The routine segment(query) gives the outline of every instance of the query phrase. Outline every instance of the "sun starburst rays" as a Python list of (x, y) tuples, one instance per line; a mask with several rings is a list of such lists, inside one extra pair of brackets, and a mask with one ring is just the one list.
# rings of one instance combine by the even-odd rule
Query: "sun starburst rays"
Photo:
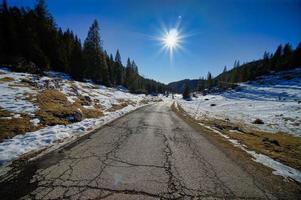
[(155, 39), (159, 41), (161, 46), (160, 53), (164, 52), (169, 54), (170, 61), (172, 61), (174, 56), (174, 53), (178, 50), (183, 49), (182, 45), (184, 36), (182, 33), (178, 23), (174, 28), (169, 28), (164, 27), (161, 29), (161, 33), (159, 37), (155, 37), (157, 38)]

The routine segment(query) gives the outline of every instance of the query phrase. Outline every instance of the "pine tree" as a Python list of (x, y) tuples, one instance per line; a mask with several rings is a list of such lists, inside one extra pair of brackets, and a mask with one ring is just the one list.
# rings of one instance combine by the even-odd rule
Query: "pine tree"
[(210, 72), (208, 72), (207, 77), (206, 84), (206, 88), (208, 88), (208, 89), (212, 87), (213, 83), (212, 80), (212, 76)]
[(101, 83), (105, 85), (106, 86), (110, 86), (111, 84), (109, 78), (109, 73), (106, 57), (107, 56), (103, 53), (102, 52), (100, 57), (101, 65)]
[(114, 71), (116, 78), (116, 85), (120, 85), (124, 84), (124, 79), (122, 62), (121, 61), (121, 57), (118, 49), (117, 49), (115, 57), (115, 63), (114, 67), (115, 71), (114, 69), (115, 73)]
[(97, 83), (101, 83), (103, 78), (101, 73), (101, 69), (103, 64), (102, 58), (103, 59), (102, 55), (101, 38), (100, 40), (99, 30), (99, 26), (97, 20), (94, 20), (94, 21), (89, 29), (87, 37), (84, 43), (83, 55), (84, 57), (84, 64), (86, 68), (86, 70), (85, 75), (92, 80)]
[(301, 44), (300, 42), (296, 48), (293, 53), (291, 62), (291, 66), (296, 67), (300, 67), (301, 65)]
[(227, 71), (227, 66), (224, 66), (223, 72), (221, 73), (226, 73)]
[(116, 77), (114, 67), (115, 63), (114, 62), (113, 56), (114, 55), (110, 54), (109, 61), (108, 60), (109, 73), (110, 81), (113, 86), (116, 86)]
[(188, 100), (191, 98), (190, 93), (190, 89), (188, 85), (189, 84), (186, 84), (182, 95), (183, 99)]
[(83, 80), (84, 76), (83, 71), (84, 73), (83, 62), (83, 57), (82, 53), (81, 44), (80, 40), (76, 37), (75, 39), (74, 46), (71, 53), (70, 62), (70, 74), (75, 80), (79, 80), (79, 81)]

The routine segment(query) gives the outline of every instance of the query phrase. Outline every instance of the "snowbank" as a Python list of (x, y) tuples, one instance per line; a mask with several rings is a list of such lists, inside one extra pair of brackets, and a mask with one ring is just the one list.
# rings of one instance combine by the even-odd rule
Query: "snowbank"
[[(246, 124), (255, 128), (272, 132), (283, 132), (296, 135), (301, 137), (301, 68), (293, 70), (274, 74), (275, 75), (263, 76), (255, 81), (241, 84), (238, 88), (220, 94), (201, 96), (198, 98), (191, 101), (178, 100), (178, 102), (184, 110), (197, 119), (206, 118), (228, 119), (232, 122), (236, 122)], [(257, 119), (261, 119), (265, 124), (252, 124)]]

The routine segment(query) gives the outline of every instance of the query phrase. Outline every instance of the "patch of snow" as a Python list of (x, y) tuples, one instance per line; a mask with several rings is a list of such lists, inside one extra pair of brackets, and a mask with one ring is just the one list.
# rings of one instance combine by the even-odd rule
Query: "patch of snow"
[(38, 126), (40, 122), (40, 120), (41, 119), (35, 118), (29, 121), (32, 123), (33, 123), (34, 126)]
[(22, 79), (26, 79), (29, 75), (24, 73), (9, 73), (9, 71), (5, 70), (2, 68), (0, 71), (6, 74), (0, 74), (0, 78), (9, 77), (14, 79), (13, 81), (0, 83), (0, 89), (1, 93), (0, 98), (0, 107), (8, 111), (16, 113), (34, 113), (38, 108), (37, 106), (27, 100), (26, 99), (26, 94), (34, 94), (37, 92), (28, 87), (21, 87), (14, 84), (19, 84)]
[(15, 114), (14, 113), (13, 118), (21, 118), (21, 115), (19, 114)]

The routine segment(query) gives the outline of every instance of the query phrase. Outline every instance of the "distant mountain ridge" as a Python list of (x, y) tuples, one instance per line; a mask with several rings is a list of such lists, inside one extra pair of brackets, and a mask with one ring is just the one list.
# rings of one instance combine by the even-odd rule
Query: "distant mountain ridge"
[(172, 92), (181, 93), (183, 92), (186, 85), (188, 85), (192, 90), (196, 90), (198, 85), (199, 80), (197, 79), (186, 79), (182, 80), (173, 82), (167, 84), (168, 87)]

